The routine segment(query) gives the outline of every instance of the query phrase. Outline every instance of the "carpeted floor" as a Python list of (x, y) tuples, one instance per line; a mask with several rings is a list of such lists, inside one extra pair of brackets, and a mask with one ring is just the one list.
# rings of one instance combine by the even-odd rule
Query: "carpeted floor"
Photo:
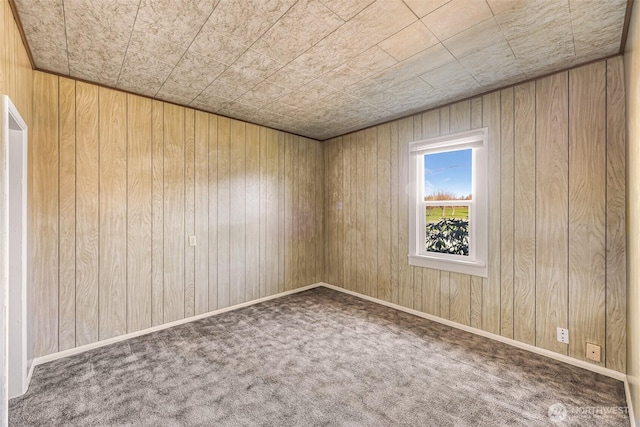
[(629, 425), (622, 382), (325, 288), (318, 288), (115, 344), (37, 367), (27, 395), (10, 401), (9, 426), (56, 426), (60, 425), (227, 426), (386, 426), (543, 425), (608, 426)]

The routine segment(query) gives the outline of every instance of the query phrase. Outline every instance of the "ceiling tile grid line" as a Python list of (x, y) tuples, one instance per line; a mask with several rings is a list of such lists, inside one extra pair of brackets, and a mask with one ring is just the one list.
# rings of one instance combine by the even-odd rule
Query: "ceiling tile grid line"
[(505, 86), (615, 54), (619, 51), (627, 8), (626, 0), (242, 0), (116, 0), (105, 2), (86, 0), (14, 0), (36, 68), (71, 77), (284, 130), (296, 129), (296, 133), (316, 139), (324, 139)]

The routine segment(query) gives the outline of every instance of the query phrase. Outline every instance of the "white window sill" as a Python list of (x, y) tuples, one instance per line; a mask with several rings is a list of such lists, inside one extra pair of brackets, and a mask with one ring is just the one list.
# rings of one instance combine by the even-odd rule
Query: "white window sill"
[(421, 255), (409, 254), (408, 257), (409, 261), (409, 265), (429, 268), (452, 272), (460, 273), (484, 277), (488, 278), (487, 265), (483, 262), (473, 262), (457, 260), (451, 260)]

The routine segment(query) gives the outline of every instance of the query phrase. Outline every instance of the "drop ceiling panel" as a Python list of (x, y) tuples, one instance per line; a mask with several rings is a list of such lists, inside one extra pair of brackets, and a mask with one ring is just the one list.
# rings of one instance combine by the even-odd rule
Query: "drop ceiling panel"
[(24, 31), (37, 68), (297, 133), (317, 139), (324, 139), (503, 86), (619, 52), (626, 8), (626, 0), (221, 0), (15, 0)]

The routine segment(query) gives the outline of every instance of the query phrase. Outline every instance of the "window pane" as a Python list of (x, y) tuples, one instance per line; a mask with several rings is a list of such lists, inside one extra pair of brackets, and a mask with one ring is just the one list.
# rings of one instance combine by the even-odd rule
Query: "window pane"
[(469, 206), (425, 206), (426, 226), (426, 235), (425, 243), (427, 252), (433, 252), (469, 256)]
[(465, 150), (452, 151), (440, 153), (428, 154), (424, 155), (424, 200), (472, 200), (472, 149), (463, 149)]

